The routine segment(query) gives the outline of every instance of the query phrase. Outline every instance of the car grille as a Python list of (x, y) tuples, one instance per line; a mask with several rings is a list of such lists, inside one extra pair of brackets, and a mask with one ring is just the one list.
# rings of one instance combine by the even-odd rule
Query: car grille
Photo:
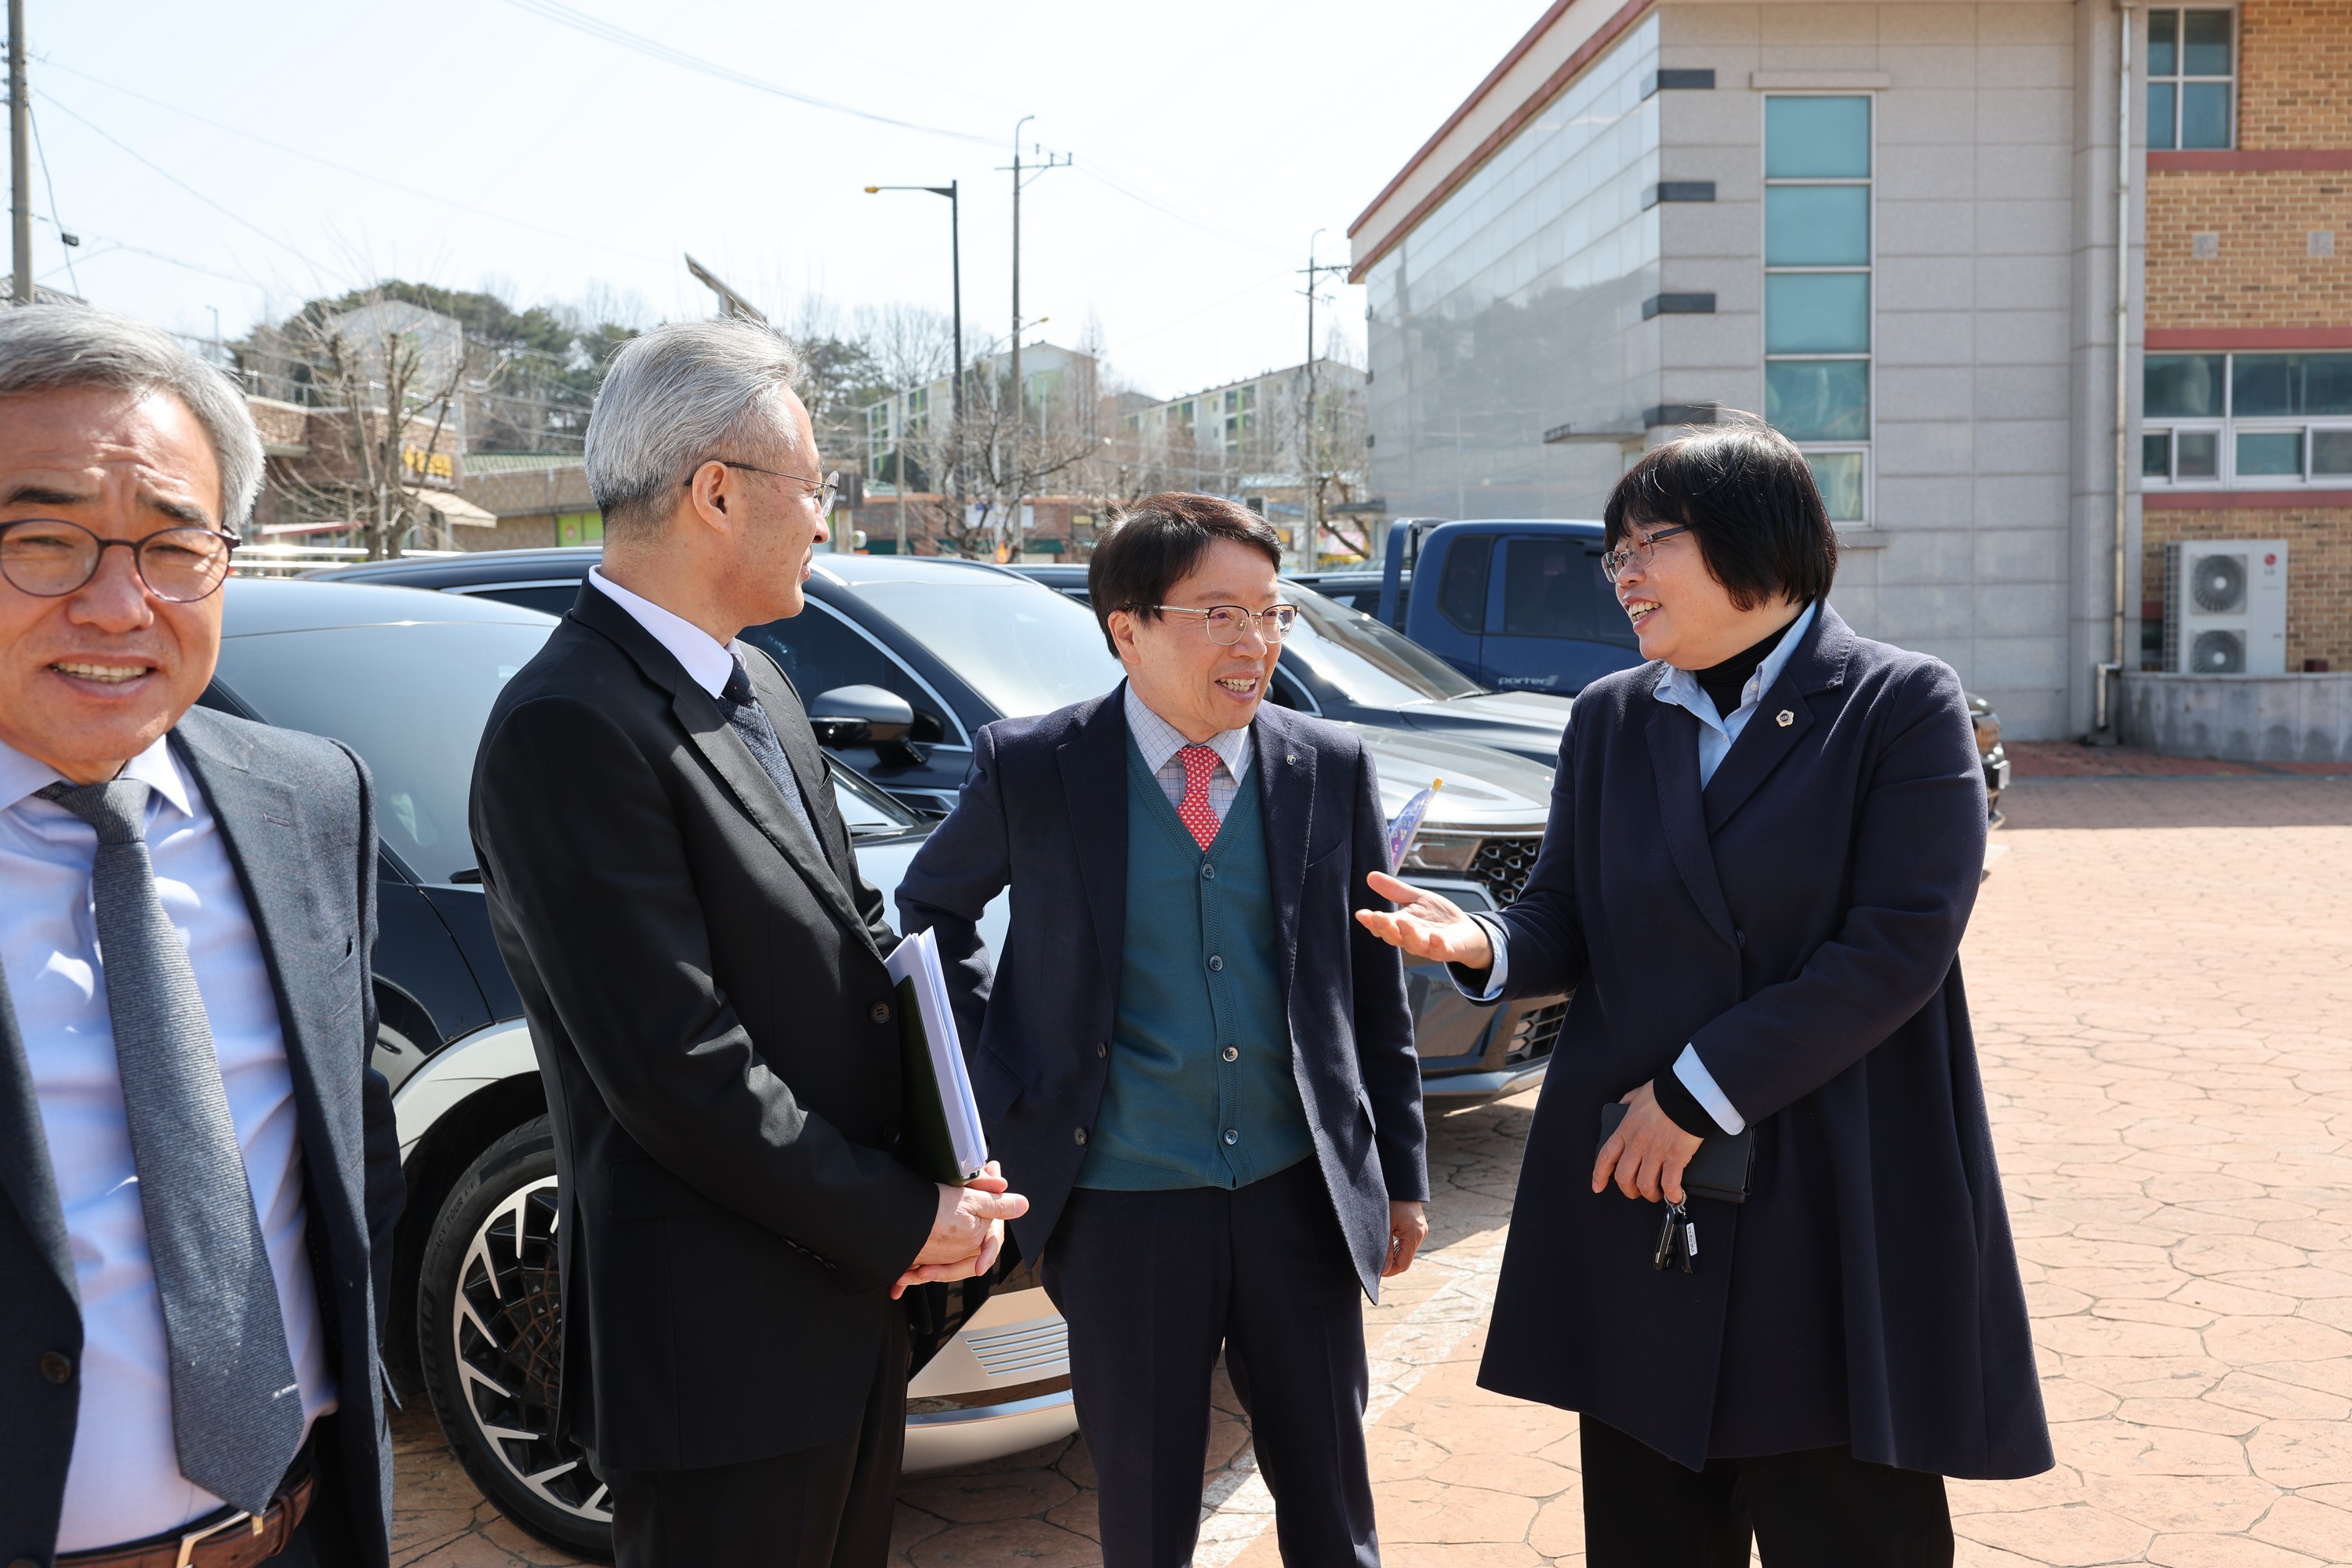
[(967, 1343), (984, 1371), (992, 1378), (1011, 1377), (1064, 1364), (1067, 1359), (1067, 1326), (1057, 1317), (1050, 1321), (1019, 1323), (995, 1332), (968, 1335)]
[(1563, 999), (1529, 1011), (1519, 1018), (1514, 1026), (1507, 1051), (1507, 1061), (1515, 1063), (1544, 1058), (1552, 1051), (1564, 1022), (1569, 1004)]
[(1487, 837), (1481, 842), (1470, 874), (1486, 887), (1498, 907), (1514, 903), (1523, 892), (1541, 843), (1540, 834)]

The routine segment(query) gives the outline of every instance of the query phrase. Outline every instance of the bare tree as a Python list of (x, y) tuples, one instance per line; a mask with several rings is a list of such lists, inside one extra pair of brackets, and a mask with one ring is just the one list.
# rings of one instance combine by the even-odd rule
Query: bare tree
[(457, 430), (468, 360), (465, 335), (457, 321), (404, 301), (377, 297), (340, 313), (308, 310), (272, 335), (283, 340), (283, 356), (298, 364), (310, 394), (310, 454), (283, 473), (296, 511), (319, 521), (344, 522), (365, 539), (369, 559), (397, 558), (409, 531), (425, 519), (425, 489), (436, 484), (454, 489), (454, 453), (463, 444)]

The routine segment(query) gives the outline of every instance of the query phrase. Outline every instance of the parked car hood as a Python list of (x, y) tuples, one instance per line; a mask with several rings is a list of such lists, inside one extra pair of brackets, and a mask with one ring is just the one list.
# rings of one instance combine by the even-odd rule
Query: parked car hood
[(1437, 778), (1444, 781), (1431, 804), (1423, 825), (1432, 829), (1541, 831), (1549, 814), (1554, 770), (1484, 745), (1389, 727), (1345, 724), (1362, 738), (1378, 771), (1383, 815), (1392, 818), (1413, 795)]
[(1449, 735), (1508, 752), (1549, 767), (1556, 760), (1572, 705), (1570, 699), (1543, 693), (1507, 692), (1454, 698), (1442, 700), (1401, 704), (1395, 710), (1400, 723), (1413, 730)]

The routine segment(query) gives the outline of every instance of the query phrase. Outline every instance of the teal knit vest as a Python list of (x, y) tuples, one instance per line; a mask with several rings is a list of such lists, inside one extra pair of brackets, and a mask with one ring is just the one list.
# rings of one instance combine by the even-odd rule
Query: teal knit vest
[(1076, 1184), (1082, 1187), (1131, 1191), (1244, 1186), (1307, 1158), (1314, 1150), (1293, 1072), (1279, 962), (1277, 930), (1257, 780), (1246, 779), (1205, 855), (1185, 827), (1129, 738), (1125, 952), (1107, 1086)]

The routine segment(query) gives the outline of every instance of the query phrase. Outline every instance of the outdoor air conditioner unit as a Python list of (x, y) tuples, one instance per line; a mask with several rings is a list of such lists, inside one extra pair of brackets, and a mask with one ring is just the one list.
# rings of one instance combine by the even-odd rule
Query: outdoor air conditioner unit
[(2208, 675), (2284, 673), (2288, 544), (2279, 540), (2183, 542), (2167, 545), (2163, 637), (2163, 668), (2168, 672)]

